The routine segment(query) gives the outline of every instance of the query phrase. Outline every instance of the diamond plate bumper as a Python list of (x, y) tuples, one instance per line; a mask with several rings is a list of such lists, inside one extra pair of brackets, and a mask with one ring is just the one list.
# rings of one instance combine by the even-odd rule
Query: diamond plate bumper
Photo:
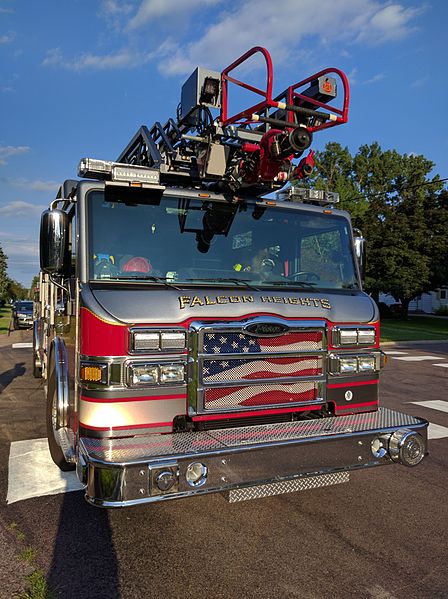
[[(119, 507), (207, 493), (227, 491), (231, 492), (249, 487), (264, 487), (264, 491), (287, 492), (296, 488), (309, 488), (304, 478), (311, 477), (316, 479), (310, 487), (331, 484), (320, 476), (393, 463), (388, 452), (380, 456), (371, 449), (380, 438), (386, 448), (390, 436), (397, 431), (404, 429), (418, 433), (426, 444), (428, 423), (424, 420), (383, 408), (375, 412), (295, 422), (186, 433), (146, 435), (132, 438), (112, 439), (81, 438), (78, 447), (78, 474), (86, 486), (86, 499), (92, 504), (107, 507)], [(197, 461), (206, 467), (207, 475), (202, 485), (190, 486), (186, 476), (189, 465)], [(157, 482), (163, 472), (173, 482), (168, 490), (161, 491)], [(296, 483), (279, 485), (288, 481)], [(254, 488), (252, 494), (258, 495)]]

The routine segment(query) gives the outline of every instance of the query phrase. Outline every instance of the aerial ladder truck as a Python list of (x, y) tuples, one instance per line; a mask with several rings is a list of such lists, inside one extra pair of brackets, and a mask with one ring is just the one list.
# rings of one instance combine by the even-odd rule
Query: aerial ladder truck
[[(66, 180), (42, 217), (40, 240), (40, 293), (33, 331), (34, 374), (45, 379), (48, 441), (52, 459), (63, 470), (76, 470), (91, 505), (120, 507), (221, 491), (231, 502), (346, 482), (351, 471), (391, 464), (418, 465), (427, 452), (427, 421), (379, 406), (379, 375), (386, 358), (380, 347), (379, 313), (376, 304), (362, 289), (365, 244), (361, 234), (352, 228), (349, 213), (337, 209), (338, 194), (314, 188), (306, 181), (314, 169), (313, 135), (348, 121), (349, 84), (342, 70), (326, 68), (273, 95), (273, 67), (268, 50), (256, 46), (220, 72), (197, 67), (183, 86), (176, 118), (139, 129), (115, 161), (85, 158), (79, 164), (79, 178)], [(262, 89), (236, 77), (252, 57), (261, 59), (267, 73)], [(248, 108), (229, 109), (240, 89), (256, 98)]]

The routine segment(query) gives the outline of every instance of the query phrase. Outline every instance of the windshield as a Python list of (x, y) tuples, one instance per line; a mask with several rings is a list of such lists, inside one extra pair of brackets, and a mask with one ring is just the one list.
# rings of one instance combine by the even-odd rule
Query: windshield
[(216, 282), (257, 287), (287, 286), (299, 288), (356, 289), (358, 285), (352, 250), (349, 223), (343, 216), (283, 207), (266, 207), (250, 203), (241, 206), (198, 199), (168, 198), (140, 203), (122, 193), (122, 200), (107, 201), (103, 191), (91, 191), (88, 197), (89, 229), (89, 278), (96, 280), (127, 280), (142, 279), (175, 284), (206, 284)]
[(33, 309), (33, 303), (31, 302), (27, 302), (23, 301), (25, 302), (17, 302), (15, 305), (15, 309), (21, 311), (19, 310), (26, 311), (32, 311)]

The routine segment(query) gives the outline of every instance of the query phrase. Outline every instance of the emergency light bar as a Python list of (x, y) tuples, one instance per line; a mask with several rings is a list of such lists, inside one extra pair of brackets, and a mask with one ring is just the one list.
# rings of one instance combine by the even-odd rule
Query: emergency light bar
[(109, 161), (89, 158), (84, 158), (79, 161), (78, 174), (81, 177), (86, 178), (110, 180), (116, 182), (120, 182), (139, 183), (145, 185), (156, 186), (160, 186), (160, 174), (158, 169), (135, 165), (131, 165)]
[(339, 193), (313, 189), (296, 187), (297, 186), (291, 186), (287, 189), (276, 193), (278, 199), (280, 200), (296, 202), (315, 202), (324, 205), (335, 204), (339, 202)]

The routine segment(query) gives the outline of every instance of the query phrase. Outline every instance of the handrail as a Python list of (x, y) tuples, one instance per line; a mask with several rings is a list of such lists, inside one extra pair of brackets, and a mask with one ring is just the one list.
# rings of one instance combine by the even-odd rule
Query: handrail
[[(242, 119), (250, 120), (252, 114), (265, 108), (272, 106), (273, 70), (272, 60), (270, 54), (264, 47), (256, 46), (248, 51), (223, 70), (221, 74), (222, 92), (222, 97), (220, 119), (222, 125), (234, 123)], [(229, 73), (239, 66), (249, 58), (259, 52), (262, 54), (266, 62), (267, 71), (266, 90), (262, 90), (229, 76)], [(259, 95), (264, 97), (264, 100), (248, 108), (241, 112), (229, 117), (228, 112), (228, 81)]]

